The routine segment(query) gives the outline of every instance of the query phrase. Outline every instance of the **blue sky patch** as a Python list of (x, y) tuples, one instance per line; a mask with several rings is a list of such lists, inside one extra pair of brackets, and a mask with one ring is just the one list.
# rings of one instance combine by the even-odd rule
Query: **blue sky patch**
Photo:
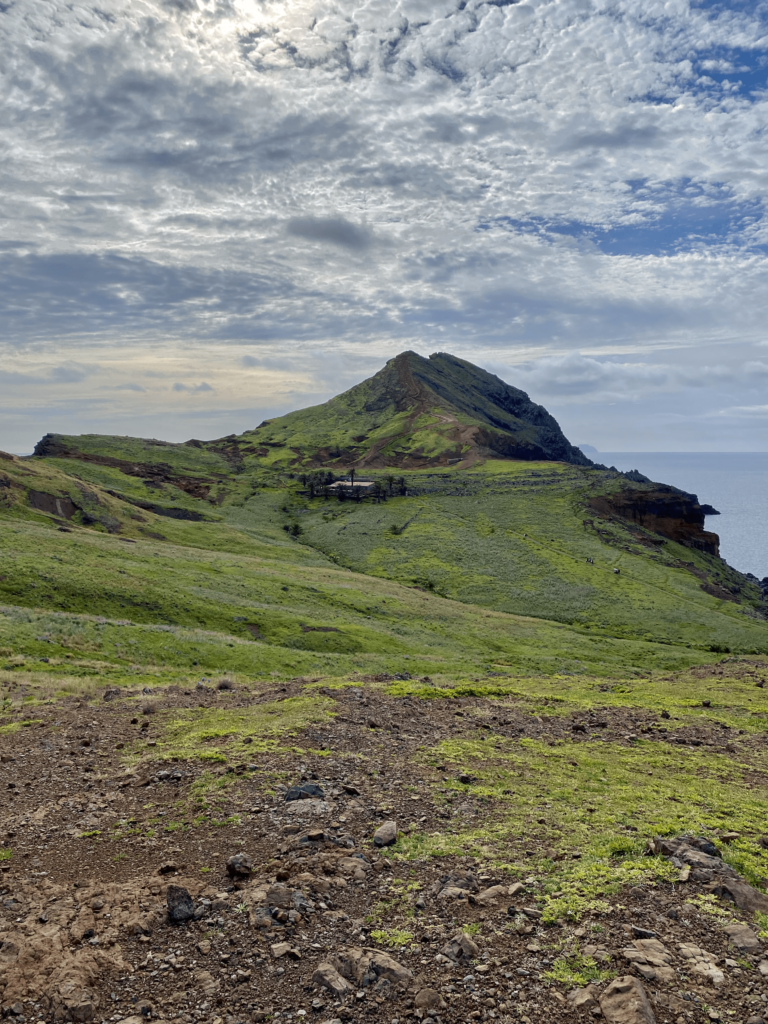
[(501, 226), (515, 233), (534, 234), (554, 242), (556, 236), (570, 236), (609, 255), (660, 256), (711, 248), (735, 247), (741, 252), (750, 251), (768, 254), (768, 248), (762, 231), (764, 211), (760, 200), (736, 201), (725, 186), (716, 184), (708, 188), (688, 180), (678, 183), (653, 183), (637, 180), (627, 183), (631, 189), (623, 219), (610, 226), (592, 224), (575, 220), (558, 220), (537, 216), (526, 218), (501, 218), (479, 224), (476, 229), (482, 231)]

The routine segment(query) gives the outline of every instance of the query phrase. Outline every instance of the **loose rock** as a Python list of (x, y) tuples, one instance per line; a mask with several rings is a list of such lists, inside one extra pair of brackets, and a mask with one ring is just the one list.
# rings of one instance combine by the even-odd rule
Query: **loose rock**
[(375, 832), (373, 838), (374, 845), (380, 848), (394, 844), (397, 839), (398, 831), (397, 824), (393, 819), (382, 824)]
[(166, 899), (168, 911), (168, 918), (173, 923), (182, 923), (192, 919), (194, 915), (194, 908), (192, 899), (190, 893), (184, 888), (180, 886), (169, 885), (167, 890)]
[(479, 948), (475, 942), (464, 932), (460, 932), (445, 945), (441, 951), (442, 954), (455, 962), (464, 962), (475, 958), (479, 953)]
[(656, 1024), (654, 1013), (644, 987), (635, 977), (623, 976), (615, 979), (602, 994), (599, 1001), (600, 1009), (609, 1024)]
[(287, 802), (309, 799), (324, 799), (324, 791), (320, 786), (314, 783), (303, 783), (303, 784), (289, 788), (285, 794), (284, 800)]
[(238, 879), (250, 878), (253, 868), (253, 863), (250, 857), (243, 852), (241, 852), (228, 859), (226, 866), (227, 872), (230, 877)]
[(340, 974), (332, 964), (325, 962), (320, 964), (313, 974), (312, 979), (313, 984), (326, 989), (339, 999), (347, 994), (352, 988), (348, 981)]

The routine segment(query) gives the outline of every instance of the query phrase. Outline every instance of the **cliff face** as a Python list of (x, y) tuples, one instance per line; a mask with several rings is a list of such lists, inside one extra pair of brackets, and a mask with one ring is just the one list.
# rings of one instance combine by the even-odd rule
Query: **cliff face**
[(634, 490), (594, 498), (590, 503), (595, 512), (606, 518), (614, 516), (633, 522), (646, 529), (684, 545), (719, 557), (719, 539), (718, 534), (704, 530), (705, 514), (717, 514), (710, 506), (699, 504), (697, 496), (662, 485), (656, 485), (653, 490), (646, 491)]

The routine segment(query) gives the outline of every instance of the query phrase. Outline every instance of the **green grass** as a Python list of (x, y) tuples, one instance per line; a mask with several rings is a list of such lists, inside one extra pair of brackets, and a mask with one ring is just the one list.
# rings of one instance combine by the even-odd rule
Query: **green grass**
[(572, 987), (584, 987), (590, 984), (603, 982), (615, 976), (615, 971), (601, 969), (593, 958), (583, 956), (577, 952), (557, 959), (549, 971), (544, 972), (544, 978)]
[[(593, 496), (616, 489), (616, 483), (597, 471), (550, 463), (513, 463), (496, 461), (461, 474), (438, 471), (408, 474), (409, 497), (392, 499), (383, 505), (319, 500), (299, 502), (303, 541), (355, 570), (404, 582), (480, 607), (565, 622), (597, 638), (617, 636), (708, 649), (768, 652), (765, 620), (754, 615), (760, 594), (716, 558), (669, 541), (655, 548), (645, 531), (616, 522), (602, 522), (586, 505)], [(702, 591), (702, 576), (717, 584), (740, 587), (744, 603), (721, 600)], [(597, 526), (583, 526), (586, 517)]]
[(403, 929), (379, 929), (371, 931), (370, 936), (373, 941), (391, 948), (400, 949), (412, 946), (414, 938), (413, 933)]
[[(401, 836), (392, 855), (404, 859), (452, 853), (542, 881), (533, 892), (547, 922), (602, 913), (628, 884), (664, 885), (678, 877), (668, 861), (644, 853), (650, 835), (736, 830), (741, 836), (723, 850), (726, 860), (758, 887), (768, 876), (768, 855), (757, 839), (767, 812), (768, 753), (753, 741), (768, 725), (765, 659), (768, 631), (755, 588), (715, 558), (594, 516), (588, 501), (624, 484), (613, 474), (556, 463), (487, 462), (472, 469), (397, 472), (407, 479), (408, 495), (381, 502), (331, 501), (302, 494), (284, 446), (302, 433), (342, 448), (365, 416), (366, 444), (414, 446), (416, 434), (392, 440), (409, 418), (335, 407), (334, 415), (312, 409), (239, 438), (239, 456), (220, 442), (203, 449), (131, 439), (88, 437), (77, 442), (89, 456), (169, 467), (153, 481), (98, 462), (68, 459), (3, 460), (0, 501), (0, 735), (33, 727), (47, 704), (65, 695), (98, 700), (106, 688), (131, 689), (193, 688), (200, 677), (233, 679), (238, 699), (224, 692), (209, 697), (213, 706), (156, 714), (156, 747), (127, 744), (123, 760), (199, 758), (210, 767), (193, 785), (194, 822), (156, 820), (149, 831), (235, 823), (230, 802), (239, 778), (222, 767), (292, 743), (302, 729), (329, 721), (336, 705), (320, 688), (370, 685), (392, 698), (408, 695), (428, 701), (475, 697), (488, 702), (468, 713), (492, 728), (489, 735), (451, 740), (418, 755), (425, 763), (474, 776), (469, 787), (449, 781), (437, 801), (460, 793), (481, 811), (476, 824), (458, 819), (438, 833)], [(683, 726), (707, 724), (741, 736), (735, 755), (671, 746), (655, 734), (631, 743), (521, 741), (494, 735), (494, 720), (512, 709), (547, 721), (598, 709), (650, 710), (672, 735)], [(30, 490), (72, 499), (80, 509), (69, 522), (29, 507)], [(410, 883), (394, 881), (377, 911), (382, 936), (388, 911), (413, 914)], [(236, 707), (246, 692), (258, 697), (279, 681), (300, 678), (305, 686), (299, 695)], [(440, 451), (446, 436), (428, 412), (416, 424), (421, 450)], [(552, 971), (584, 978), (592, 967), (570, 951)], [(169, 518), (137, 506), (136, 502), (193, 512), (201, 521)], [(737, 591), (734, 602), (704, 592), (703, 582)], [(406, 673), (412, 678), (366, 683), (366, 677)], [(389, 493), (388, 471), (377, 474)]]
[[(596, 637), (558, 623), (475, 608), (393, 582), (348, 572), (294, 541), (275, 546), (267, 559), (260, 550), (237, 552), (141, 541), (128, 546), (115, 536), (84, 530), (65, 535), (35, 522), (19, 522), (2, 532), (3, 577), (0, 582), (0, 645), (15, 653), (0, 672), (91, 676), (120, 685), (147, 671), (170, 680), (227, 671), (252, 675), (404, 671), (433, 677), (481, 671), (558, 674), (566, 673), (609, 674), (652, 668), (674, 670), (714, 658), (706, 651), (620, 638)], [(246, 549), (251, 539), (229, 527), (194, 523), (183, 528), (215, 530), (240, 536)], [(77, 673), (66, 663), (78, 661)]]
[[(627, 885), (673, 881), (678, 874), (667, 859), (646, 855), (646, 840), (654, 835), (709, 834), (731, 830), (741, 832), (741, 838), (723, 849), (724, 859), (759, 887), (768, 882), (768, 852), (757, 842), (760, 825), (768, 811), (768, 796), (764, 786), (751, 788), (756, 777), (768, 782), (768, 756), (759, 753), (743, 764), (726, 755), (700, 749), (671, 750), (666, 744), (645, 740), (629, 746), (606, 742), (559, 742), (551, 745), (533, 740), (516, 741), (490, 736), (486, 741), (450, 740), (424, 755), (447, 766), (449, 778), (467, 770), (476, 781), (468, 785), (448, 781), (446, 788), (489, 804), (489, 811), (481, 826), (400, 838), (394, 853), (406, 858), (437, 854), (469, 854), (524, 875), (534, 866), (546, 880), (538, 896), (546, 923), (609, 910), (611, 896)], [(550, 860), (546, 850), (565, 854), (565, 860)]]
[[(273, 748), (280, 740), (292, 736), (309, 725), (327, 720), (336, 703), (313, 692), (305, 696), (253, 705), (247, 708), (232, 710), (215, 708), (193, 709), (172, 713), (161, 723), (162, 734), (152, 756), (164, 758), (212, 757), (226, 761), (225, 750), (231, 757), (235, 752), (242, 757)], [(244, 738), (249, 738), (253, 741), (246, 749), (241, 745)]]
[(666, 711), (671, 717), (657, 722), (672, 734), (683, 725), (714, 723), (749, 733), (763, 733), (768, 725), (768, 692), (765, 687), (768, 677), (765, 661), (758, 658), (729, 659), (725, 665), (698, 667), (669, 674), (652, 672), (610, 680), (587, 676), (523, 677), (477, 681), (469, 679), (435, 680), (427, 684), (417, 680), (393, 681), (387, 687), (387, 692), (394, 697), (409, 695), (428, 700), (468, 697), (498, 698), (500, 710), (518, 707), (532, 714), (554, 716), (570, 715), (598, 708), (649, 709), (659, 715)]

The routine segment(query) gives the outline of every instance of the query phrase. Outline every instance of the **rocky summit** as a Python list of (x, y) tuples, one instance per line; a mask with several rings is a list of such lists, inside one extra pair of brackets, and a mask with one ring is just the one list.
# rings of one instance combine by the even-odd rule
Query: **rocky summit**
[(524, 393), (454, 356), (402, 353), (370, 379), (322, 406), (290, 414), (233, 437), (179, 444), (117, 436), (45, 434), (33, 457), (0, 456), (0, 1012), (15, 1024), (255, 1024), (261, 1022), (432, 1024), (607, 1021), (611, 1024), (761, 1023), (768, 1019), (768, 610), (765, 585), (725, 564), (705, 520), (716, 511), (673, 485), (592, 463), (567, 441), (554, 419)]

